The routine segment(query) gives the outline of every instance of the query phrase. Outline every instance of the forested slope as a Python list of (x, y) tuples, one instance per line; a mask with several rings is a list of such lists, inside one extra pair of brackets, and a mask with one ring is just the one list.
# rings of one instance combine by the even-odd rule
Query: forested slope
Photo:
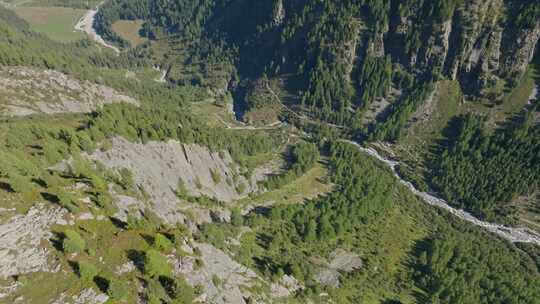
[[(38, 113), (14, 118), (0, 113), (0, 303), (235, 303), (491, 303), (537, 303), (540, 298), (540, 246), (526, 243), (512, 243), (441, 208), (425, 204), (381, 162), (358, 149), (349, 140), (377, 147), (401, 161), (398, 172), (453, 204), (488, 220), (518, 223), (515, 198), (528, 199), (534, 216), (540, 167), (538, 98), (532, 89), (539, 83), (534, 59), (540, 34), (540, 5), (533, 1), (421, 0), (394, 1), (362, 0), (260, 0), (109, 0), (100, 7), (95, 26), (104, 37), (123, 48), (118, 55), (87, 40), (63, 45), (33, 32), (9, 10), (0, 8), (0, 67), (45, 76), (50, 70), (67, 75), (65, 83), (44, 77), (41, 83), (48, 81), (71, 88), (84, 81), (127, 96), (138, 102), (104, 104), (85, 113)], [(117, 20), (142, 20), (141, 34), (149, 40), (134, 48), (111, 28)], [(15, 80), (21, 89), (16, 93), (49, 102), (48, 97), (14, 76), (1, 78), (7, 88)], [(250, 125), (233, 119), (246, 113), (255, 118)], [(221, 200), (215, 189), (227, 189), (227, 199)], [(54, 0), (47, 3), (74, 6), (73, 2)], [(165, 70), (166, 82), (154, 77)]]
[(450, 0), (428, 1), (293, 1), (270, 0), (256, 2), (239, 0), (233, 1), (129, 1), (115, 0), (108, 3), (101, 12), (97, 24), (102, 33), (114, 40), (120, 39), (111, 33), (109, 25), (117, 19), (145, 19), (143, 34), (161, 40), (169, 40), (176, 51), (188, 46), (187, 59), (174, 60), (167, 63), (175, 66), (190, 61), (201, 74), (211, 74), (222, 65), (233, 65), (238, 74), (222, 75), (228, 79), (239, 77), (229, 88), (234, 91), (242, 88), (242, 80), (252, 81), (265, 75), (271, 78), (285, 77), (290, 85), (289, 89), (301, 97), (296, 103), (312, 114), (334, 122), (357, 122), (363, 110), (367, 109), (375, 99), (386, 97), (391, 86), (403, 91), (403, 99), (415, 85), (411, 81), (422, 82), (444, 78), (458, 80), (464, 92), (477, 98), (487, 98), (494, 102), (502, 96), (504, 87), (512, 87), (524, 73), (534, 53), (540, 33), (538, 4), (528, 1), (466, 1)]
[[(107, 3), (101, 11), (96, 26), (109, 39), (125, 44), (109, 27), (118, 19), (141, 19), (146, 21), (140, 32), (151, 40), (139, 49), (168, 69), (167, 80), (181, 84), (192, 84), (208, 88), (215, 96), (233, 94), (236, 114), (253, 123), (268, 123), (277, 118), (297, 122), (291, 110), (313, 120), (319, 120), (343, 127), (355, 138), (399, 143), (419, 121), (436, 120), (435, 116), (458, 116), (447, 108), (433, 109), (447, 97), (437, 96), (441, 81), (454, 83), (462, 98), (449, 107), (465, 107), (461, 114), (473, 113), (480, 115), (510, 117), (520, 111), (524, 97), (514, 94), (530, 76), (540, 36), (540, 5), (533, 1), (422, 0), (388, 1), (349, 0), (345, 1), (295, 1), (269, 0), (256, 2), (239, 0), (178, 0), (165, 2), (144, 0), (134, 1), (115, 0)], [(423, 179), (450, 201), (457, 200), (456, 204), (483, 216), (496, 213), (508, 214), (509, 210), (487, 211), (487, 207), (506, 203), (521, 195), (534, 193), (538, 187), (531, 183), (539, 171), (536, 167), (524, 172), (524, 179), (508, 177), (514, 173), (494, 173), (495, 167), (484, 168), (486, 176), (502, 175), (497, 180), (514, 180), (509, 184), (528, 184), (514, 189), (479, 190), (487, 187), (479, 176), (476, 183), (462, 182), (470, 188), (469, 194), (443, 184), (454, 183), (463, 179), (455, 176), (447, 160), (431, 161), (434, 156), (428, 155), (422, 161), (427, 168)], [(436, 150), (439, 155), (444, 149), (432, 138), (443, 136), (444, 126), (432, 131), (438, 134), (424, 140), (423, 154)], [(482, 207), (471, 205), (470, 200), (487, 200), (494, 203), (482, 203)], [(531, 148), (538, 145), (538, 135), (530, 135)], [(474, 154), (474, 148), (467, 146), (465, 153)], [(536, 148), (527, 149), (526, 155), (535, 154)], [(511, 160), (510, 168), (522, 167)], [(459, 167), (470, 161), (461, 158)], [(478, 198), (483, 191), (488, 191), (485, 198)], [(532, 119), (533, 130), (539, 121)], [(511, 142), (497, 143), (505, 147)], [(489, 157), (487, 152), (478, 158)], [(503, 123), (502, 130), (511, 123)], [(489, 182), (494, 187), (500, 183)], [(512, 131), (499, 131), (506, 134)]]

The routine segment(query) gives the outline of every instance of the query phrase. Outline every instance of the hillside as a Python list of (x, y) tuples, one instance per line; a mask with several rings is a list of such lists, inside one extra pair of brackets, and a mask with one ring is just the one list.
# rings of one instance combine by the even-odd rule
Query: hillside
[[(129, 303), (168, 304), (191, 303), (227, 304), (272, 303), (537, 303), (540, 298), (540, 93), (540, 5), (532, 1), (502, 0), (373, 1), (369, 0), (260, 0), (112, 0), (106, 1), (34, 0), (0, 2), (0, 303), (96, 304)], [(84, 18), (70, 25), (74, 10)]]
[[(435, 149), (443, 153), (444, 130), (452, 127), (452, 122), (469, 113), (487, 118), (485, 129), (505, 129), (536, 96), (538, 60), (534, 60), (540, 36), (540, 5), (526, 1), (346, 1), (298, 1), (293, 4), (282, 1), (266, 1), (255, 4), (250, 1), (175, 1), (164, 3), (149, 1), (128, 2), (117, 0), (108, 2), (97, 18), (97, 28), (105, 37), (126, 47), (125, 40), (109, 29), (111, 24), (122, 19), (146, 20), (139, 33), (150, 40), (136, 49), (149, 53), (158, 65), (167, 70), (167, 79), (173, 83), (201, 85), (218, 97), (232, 95), (236, 117), (253, 124), (266, 125), (280, 119), (295, 123), (305, 123), (307, 118), (346, 127), (354, 138), (397, 143), (396, 149), (408, 153), (400, 157), (424, 169), (414, 173), (437, 192), (480, 216), (507, 222), (520, 208), (510, 207), (518, 197), (535, 195), (539, 170), (533, 160), (538, 149), (537, 119), (533, 118), (531, 134), (533, 141), (527, 143), (525, 158), (532, 159), (527, 164), (506, 158), (517, 171), (526, 166), (524, 185), (503, 190), (511, 195), (498, 195), (472, 202), (462, 190), (464, 183), (479, 184), (494, 172), (488, 172), (476, 182), (462, 180), (451, 190), (440, 180), (451, 176), (437, 178), (432, 166), (440, 166), (441, 160), (429, 153)], [(438, 93), (449, 85), (458, 98), (448, 103), (445, 96)], [(501, 182), (515, 184), (502, 177), (489, 182), (496, 184)], [(534, 107), (529, 107), (524, 111), (535, 113)], [(437, 121), (437, 126), (431, 126), (429, 121)]]
[[(196, 81), (196, 75), (185, 75), (182, 63), (190, 62), (192, 71), (208, 77), (218, 71), (225, 72), (228, 65), (234, 66), (223, 81), (209, 84), (219, 89), (241, 90), (245, 81), (249, 82), (265, 76), (272, 78), (286, 78), (289, 84), (287, 88), (302, 97), (295, 103), (324, 118), (341, 122), (355, 120), (350, 111), (352, 107), (355, 113), (368, 109), (375, 101), (388, 96), (391, 87), (407, 93), (414, 86), (411, 80), (427, 82), (445, 78), (458, 81), (462, 90), (472, 97), (489, 99), (493, 102), (502, 97), (504, 88), (512, 88), (524, 73), (533, 57), (540, 34), (537, 3), (523, 1), (393, 1), (296, 1), (292, 3), (281, 1), (264, 1), (256, 4), (249, 1), (174, 1), (163, 3), (142, 0), (129, 2), (109, 1), (97, 20), (98, 29), (113, 41), (124, 41), (107, 26), (119, 19), (147, 19), (141, 33), (153, 39), (156, 52), (177, 54), (171, 62), (163, 62), (173, 66), (172, 80)], [(329, 111), (336, 112), (338, 116), (332, 117)]]

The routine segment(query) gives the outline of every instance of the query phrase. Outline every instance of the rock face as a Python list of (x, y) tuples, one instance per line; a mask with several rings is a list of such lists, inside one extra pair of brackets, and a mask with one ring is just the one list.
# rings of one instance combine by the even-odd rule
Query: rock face
[[(113, 147), (108, 151), (97, 151), (89, 157), (104, 164), (108, 168), (117, 169), (126, 168), (133, 173), (135, 183), (146, 193), (153, 205), (150, 209), (163, 219), (169, 222), (182, 222), (184, 218), (182, 211), (182, 205), (176, 193), (181, 183), (190, 196), (199, 196), (203, 195), (214, 198), (220, 201), (227, 202), (240, 198), (245, 194), (256, 190), (256, 180), (249, 181), (244, 177), (240, 175), (233, 161), (227, 152), (218, 153), (201, 146), (193, 144), (182, 144), (176, 141), (162, 142), (152, 142), (145, 144), (133, 143), (119, 137), (113, 139)], [(241, 184), (245, 188), (244, 193), (238, 193), (237, 189)], [(126, 205), (132, 204), (126, 201)]]
[(449, 16), (444, 20), (428, 24), (418, 12), (423, 10), (419, 6), (393, 23), (387, 35), (387, 44), (402, 46), (407, 36), (419, 31), (419, 23), (425, 28), (420, 37), (421, 44), (418, 49), (413, 49), (408, 52), (401, 47), (394, 48), (390, 53), (394, 58), (402, 58), (401, 63), (410, 68), (425, 70), (433, 70), (453, 80), (459, 80), (465, 92), (469, 94), (496, 98), (501, 92), (493, 91), (501, 86), (501, 81), (515, 81), (525, 72), (534, 55), (540, 36), (540, 20), (531, 28), (518, 29), (514, 23), (518, 12), (510, 12), (510, 5), (501, 0), (468, 0), (461, 3), (454, 11), (453, 15)]
[(315, 276), (316, 281), (323, 285), (328, 286), (335, 288), (339, 287), (340, 281), (339, 282), (340, 272), (351, 272), (358, 269), (362, 268), (362, 261), (358, 255), (354, 253), (346, 251), (342, 249), (338, 249), (331, 253), (330, 257), (330, 262), (319, 270), (319, 271)]
[(199, 299), (202, 303), (223, 304), (235, 304), (252, 303), (245, 301), (253, 296), (245, 289), (255, 286), (256, 282), (261, 280), (253, 271), (232, 260), (229, 256), (222, 251), (209, 244), (196, 243), (193, 247), (185, 245), (183, 249), (189, 253), (193, 253), (193, 248), (197, 248), (200, 252), (200, 260), (204, 261), (201, 267), (196, 266), (196, 258), (192, 256), (183, 257), (179, 258), (172, 256), (169, 259), (173, 266), (173, 270), (176, 275), (183, 275), (188, 283), (193, 286), (202, 285), (204, 293)]
[(20, 215), (10, 218), (9, 221), (0, 225), (0, 278), (40, 271), (51, 272), (56, 269), (49, 262), (49, 256), (48, 249), (42, 244), (52, 237), (50, 227), (60, 221), (63, 216), (67, 211), (60, 208), (49, 208), (44, 205), (36, 205), (30, 209), (26, 215)]
[(297, 279), (292, 276), (288, 275), (284, 275), (277, 283), (272, 283), (271, 288), (272, 297), (277, 298), (284, 297), (288, 297), (292, 295), (296, 292), (305, 288)]
[(134, 104), (139, 104), (133, 98), (121, 94), (109, 87), (85, 81), (81, 81), (65, 74), (52, 70), (41, 70), (25, 67), (1, 67), (0, 72), (0, 115), (9, 116), (24, 116), (33, 114), (82, 113), (90, 112), (106, 104), (117, 102), (124, 102)]
[(129, 215), (134, 217), (138, 219), (143, 215), (140, 212), (144, 211), (145, 207), (144, 203), (137, 199), (129, 196), (114, 194), (114, 199), (113, 201), (116, 206), (118, 210), (114, 215), (115, 218), (120, 220), (126, 223)]
[(96, 292), (93, 288), (87, 288), (82, 291), (77, 295), (69, 297), (64, 294), (61, 295), (59, 299), (58, 299), (52, 304), (102, 304), (108, 301), (109, 297), (104, 294)]

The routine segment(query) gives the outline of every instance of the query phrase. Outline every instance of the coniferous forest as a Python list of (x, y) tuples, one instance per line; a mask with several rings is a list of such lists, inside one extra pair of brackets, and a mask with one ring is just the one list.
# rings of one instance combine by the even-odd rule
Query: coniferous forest
[[(540, 2), (521, 0), (294, 0), (126, 0), (88, 1), (56, 0), (0, 1), (0, 303), (146, 303), (150, 304), (227, 303), (441, 303), (540, 303)], [(99, 39), (72, 27), (88, 18)]]

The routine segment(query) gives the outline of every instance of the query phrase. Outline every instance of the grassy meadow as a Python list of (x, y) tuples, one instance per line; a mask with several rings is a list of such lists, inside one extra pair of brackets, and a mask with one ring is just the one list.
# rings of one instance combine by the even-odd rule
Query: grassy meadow
[(39, 7), (20, 6), (12, 8), (16, 14), (30, 24), (32, 30), (44, 34), (55, 41), (68, 43), (83, 39), (85, 37), (84, 33), (75, 30), (74, 26), (84, 14), (86, 10), (61, 7)]
[(126, 40), (130, 42), (133, 47), (135, 47), (145, 42), (146, 40), (145, 38), (140, 36), (139, 32), (142, 26), (143, 22), (142, 20), (120, 20), (113, 23), (112, 28), (119, 36)]

